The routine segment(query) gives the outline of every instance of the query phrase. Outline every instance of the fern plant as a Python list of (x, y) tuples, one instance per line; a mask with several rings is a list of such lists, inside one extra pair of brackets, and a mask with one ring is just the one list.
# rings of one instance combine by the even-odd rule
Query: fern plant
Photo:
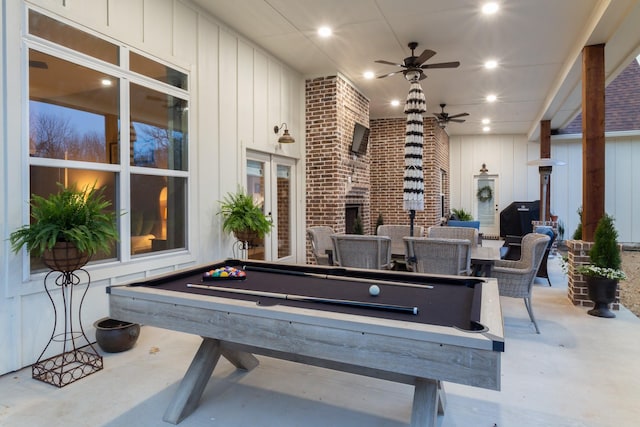
[(458, 209), (453, 208), (452, 210), (452, 214), (455, 215), (458, 220), (463, 221), (471, 221), (473, 220), (473, 216), (462, 208)]
[(47, 250), (52, 249), (57, 242), (68, 242), (72, 244), (81, 252), (90, 256), (99, 251), (109, 252), (111, 243), (119, 238), (116, 220), (116, 213), (112, 210), (108, 210), (112, 203), (104, 198), (105, 187), (97, 189), (93, 186), (85, 186), (82, 190), (78, 190), (75, 184), (66, 188), (58, 182), (59, 192), (46, 198), (36, 194), (32, 194), (30, 203), (31, 213), (31, 223), (23, 226), (11, 233), (9, 240), (13, 251), (17, 253), (24, 247), (31, 254), (37, 257), (41, 256)]
[(255, 232), (262, 238), (271, 231), (273, 224), (263, 212), (260, 206), (256, 204), (252, 196), (247, 194), (242, 188), (239, 188), (236, 193), (228, 193), (220, 203), (220, 211), (217, 213), (223, 217), (223, 231), (230, 233), (235, 233), (249, 231)]

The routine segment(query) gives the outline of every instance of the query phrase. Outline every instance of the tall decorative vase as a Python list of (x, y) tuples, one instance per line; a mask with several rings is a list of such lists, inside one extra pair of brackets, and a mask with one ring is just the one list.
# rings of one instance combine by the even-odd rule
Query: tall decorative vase
[(586, 281), (588, 289), (588, 298), (595, 303), (594, 308), (588, 311), (588, 314), (599, 317), (610, 318), (616, 318), (615, 314), (609, 309), (609, 304), (615, 302), (618, 280), (605, 278), (587, 276)]

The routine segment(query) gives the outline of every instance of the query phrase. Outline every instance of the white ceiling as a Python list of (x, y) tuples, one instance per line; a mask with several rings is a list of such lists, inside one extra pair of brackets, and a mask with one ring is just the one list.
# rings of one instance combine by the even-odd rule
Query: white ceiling
[[(400, 74), (382, 79), (365, 80), (362, 73), (369, 69), (379, 76), (396, 70), (393, 66), (374, 63), (378, 58), (398, 63), (411, 53), (406, 44), (418, 41), (417, 56), (426, 48), (438, 53), (425, 63), (460, 61), (460, 68), (425, 70), (428, 77), (421, 83), (427, 99), (428, 113), (440, 112), (439, 103), (447, 103), (446, 111), (451, 114), (466, 112), (471, 114), (463, 124), (448, 123), (449, 135), (482, 134), (481, 118), (491, 119), (491, 134), (527, 134), (530, 139), (537, 139), (539, 120), (552, 120), (552, 128), (562, 127), (579, 112), (581, 96), (581, 48), (586, 45), (606, 43), (606, 73), (609, 78), (615, 77), (640, 51), (640, 0), (497, 0), (501, 7), (497, 14), (489, 16), (480, 14), (481, 0), (191, 0), (219, 20), (307, 77), (341, 73), (370, 98), (371, 118), (403, 116), (402, 107), (410, 85)], [(323, 40), (315, 31), (322, 25), (333, 27), (333, 36)], [(491, 71), (482, 68), (486, 59), (497, 59), (499, 67)], [(489, 105), (484, 99), (488, 93), (497, 94), (498, 101)], [(390, 107), (391, 99), (402, 100), (401, 107)]]

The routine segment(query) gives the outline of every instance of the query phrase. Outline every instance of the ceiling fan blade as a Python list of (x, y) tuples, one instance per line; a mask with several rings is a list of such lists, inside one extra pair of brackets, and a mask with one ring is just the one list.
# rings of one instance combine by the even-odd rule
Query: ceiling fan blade
[(401, 71), (395, 71), (397, 72), (393, 72), (386, 74), (378, 76), (376, 77), (379, 78), (383, 78), (395, 75), (396, 74), (401, 73)]
[(460, 64), (459, 60), (454, 62), (439, 63), (433, 64), (426, 64), (421, 66), (420, 68), (424, 69), (445, 68), (457, 68)]
[(469, 113), (462, 113), (458, 114), (449, 116), (449, 118), (454, 119), (452, 118), (464, 117), (469, 115)]
[(451, 118), (447, 121), (450, 121), (458, 123), (463, 123), (466, 121), (463, 119), (451, 119)]
[(421, 55), (416, 59), (416, 64), (421, 64), (423, 63), (435, 55), (437, 53), (434, 51), (429, 49), (425, 49)]
[(377, 60), (373, 62), (384, 64), (401, 67), (404, 67), (404, 65), (399, 64), (384, 60)]

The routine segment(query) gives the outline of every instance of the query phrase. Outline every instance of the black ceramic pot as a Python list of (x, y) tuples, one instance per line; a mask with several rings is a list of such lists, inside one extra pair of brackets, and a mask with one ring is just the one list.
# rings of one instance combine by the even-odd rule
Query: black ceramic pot
[(96, 330), (96, 340), (101, 349), (110, 353), (115, 353), (128, 350), (133, 347), (139, 336), (141, 325), (108, 318), (103, 318), (93, 323)]
[(599, 317), (610, 318), (616, 318), (615, 314), (609, 309), (609, 305), (615, 301), (617, 288), (619, 280), (587, 276), (586, 281), (588, 289), (588, 298), (595, 303), (594, 308), (588, 311), (588, 314)]

